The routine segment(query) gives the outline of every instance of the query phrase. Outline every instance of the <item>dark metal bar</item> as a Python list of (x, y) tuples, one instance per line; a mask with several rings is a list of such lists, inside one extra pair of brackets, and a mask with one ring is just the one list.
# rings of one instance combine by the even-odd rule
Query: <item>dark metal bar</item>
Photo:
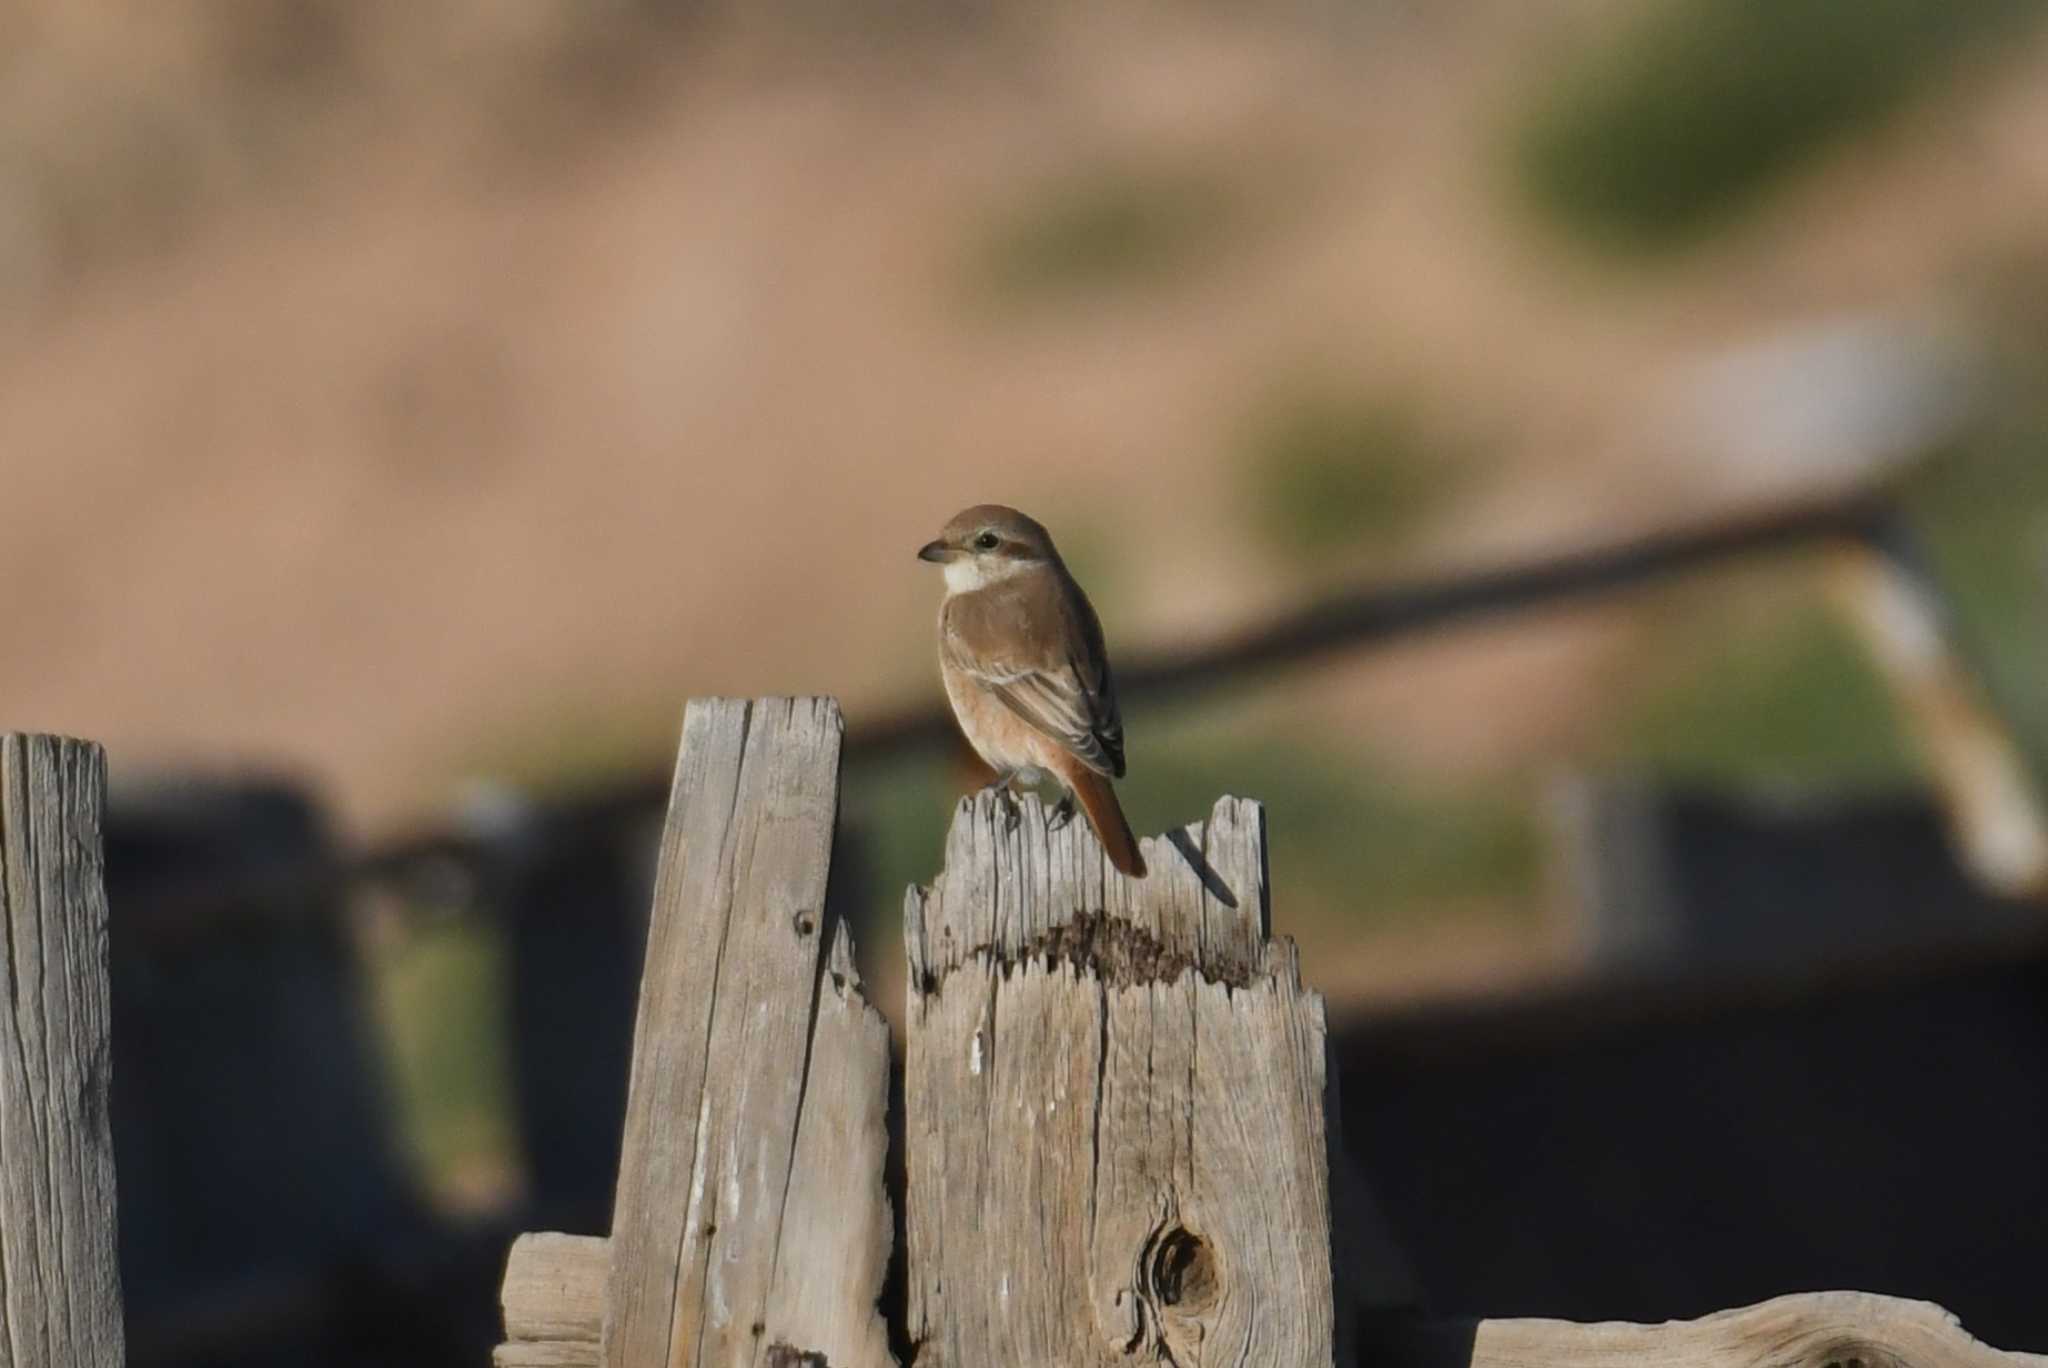
[[(1784, 506), (1469, 575), (1349, 591), (1203, 646), (1141, 657), (1119, 670), (1118, 691), (1126, 702), (1184, 695), (1426, 632), (1640, 587), (1725, 561), (1829, 540), (1873, 540), (1891, 526), (1890, 500), (1878, 492)], [(355, 883), (385, 884), (456, 868), (477, 876), (495, 864), (500, 845), (450, 828), (406, 835), (374, 845), (347, 865), (300, 871), (307, 880), (339, 876)], [(659, 811), (669, 789), (669, 775), (663, 771), (626, 779), (600, 792), (538, 806), (530, 839), (574, 840)], [(856, 764), (947, 745), (955, 724), (942, 702), (933, 700), (849, 729), (845, 754)], [(225, 890), (166, 890), (170, 901), (220, 899)], [(291, 881), (291, 871), (271, 870), (263, 881), (271, 890)]]

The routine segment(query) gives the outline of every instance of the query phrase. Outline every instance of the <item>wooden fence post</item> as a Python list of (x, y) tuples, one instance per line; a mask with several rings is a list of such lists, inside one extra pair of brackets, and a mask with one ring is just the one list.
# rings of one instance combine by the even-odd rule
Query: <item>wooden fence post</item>
[[(500, 1366), (602, 1363), (614, 1368), (830, 1363), (835, 1368), (879, 1368), (892, 1362), (876, 1304), (889, 1250), (890, 1213), (882, 1187), (888, 1059), (887, 1026), (862, 996), (845, 927), (827, 927), (824, 909), (837, 800), (841, 718), (830, 699), (694, 700), (687, 710), (649, 930), (609, 1250), (599, 1242), (521, 1241), (504, 1286), (509, 1341), (496, 1354)], [(589, 1290), (602, 1283), (602, 1353), (583, 1333), (596, 1326)]]
[[(1347, 1346), (1332, 1261), (1334, 1124), (1322, 1000), (1302, 987), (1293, 943), (1268, 941), (1263, 811), (1256, 803), (1224, 798), (1206, 822), (1146, 843), (1149, 879), (1120, 878), (1081, 822), (1053, 831), (1038, 800), (981, 793), (956, 815), (940, 879), (907, 897), (905, 923), (910, 988), (907, 1071), (909, 1334), (923, 1344), (919, 1365), (1216, 1363), (1296, 1368), (1340, 1361)], [(1363, 1275), (1405, 1282), (1387, 1262)]]
[(109, 1053), (108, 943), (100, 829), (105, 789), (104, 752), (95, 744), (58, 737), (0, 734), (0, 998), (0, 1273), (0, 1368), (119, 1368), (125, 1356), (116, 1245), (115, 1183), (108, 1115)]

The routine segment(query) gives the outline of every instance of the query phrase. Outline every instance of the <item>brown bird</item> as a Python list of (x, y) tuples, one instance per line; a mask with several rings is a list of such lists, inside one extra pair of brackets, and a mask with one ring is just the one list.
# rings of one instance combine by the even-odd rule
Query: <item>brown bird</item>
[(947, 589), (939, 613), (940, 666), (948, 697), (967, 741), (997, 774), (996, 785), (1054, 777), (1067, 791), (1055, 814), (1063, 823), (1077, 799), (1113, 865), (1127, 875), (1143, 878), (1146, 866), (1109, 781), (1125, 774), (1123, 731), (1100, 623), (1090, 603), (1061, 560), (1045, 527), (1019, 511), (1000, 505), (980, 505), (959, 513), (917, 555), (943, 566)]

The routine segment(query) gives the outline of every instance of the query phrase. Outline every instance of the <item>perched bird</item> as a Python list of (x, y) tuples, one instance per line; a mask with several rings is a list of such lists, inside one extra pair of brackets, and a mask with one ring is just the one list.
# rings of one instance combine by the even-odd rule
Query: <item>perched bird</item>
[(943, 566), (946, 588), (939, 615), (939, 649), (942, 681), (964, 736), (1004, 785), (1053, 777), (1067, 790), (1056, 814), (1064, 822), (1077, 799), (1113, 865), (1128, 876), (1143, 878), (1146, 866), (1109, 781), (1125, 774), (1123, 730), (1101, 627), (1092, 606), (1063, 563), (1044, 526), (1022, 513), (1002, 505), (980, 505), (958, 513), (917, 555)]

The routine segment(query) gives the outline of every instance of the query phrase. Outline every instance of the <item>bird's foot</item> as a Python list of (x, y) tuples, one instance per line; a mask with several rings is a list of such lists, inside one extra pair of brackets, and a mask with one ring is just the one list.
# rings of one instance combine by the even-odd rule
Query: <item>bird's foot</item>
[(1021, 807), (1012, 785), (1014, 772), (1005, 772), (999, 774), (981, 789), (981, 793), (992, 793), (999, 799), (1004, 812), (1006, 832), (1015, 832), (1021, 821)]
[(1048, 829), (1054, 832), (1061, 830), (1073, 820), (1076, 814), (1075, 798), (1071, 791), (1064, 794), (1049, 814)]

